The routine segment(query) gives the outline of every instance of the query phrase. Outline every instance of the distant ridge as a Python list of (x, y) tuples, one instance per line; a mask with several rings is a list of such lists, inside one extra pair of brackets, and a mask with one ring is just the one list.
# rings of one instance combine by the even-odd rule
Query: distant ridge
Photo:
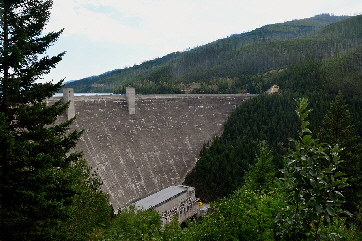
[[(267, 25), (249, 32), (238, 34), (233, 34), (229, 37), (183, 52), (174, 52), (160, 58), (157, 58), (129, 68), (112, 70), (97, 76), (93, 76), (71, 82), (67, 82), (66, 86), (75, 88), (75, 92), (103, 92), (124, 93), (126, 86), (131, 85), (136, 88), (139, 93), (183, 93), (194, 83), (200, 83), (201, 93), (230, 93), (249, 92), (246, 85), (250, 81), (247, 77), (275, 68), (279, 68), (311, 58), (321, 59), (329, 57), (334, 54), (359, 45), (361, 40), (352, 35), (347, 35), (337, 29), (341, 26), (337, 24), (358, 17), (338, 16), (327, 14), (321, 14), (310, 18)], [(223, 85), (233, 85), (232, 88), (224, 88)], [(342, 41), (342, 45), (336, 46), (337, 41)]]

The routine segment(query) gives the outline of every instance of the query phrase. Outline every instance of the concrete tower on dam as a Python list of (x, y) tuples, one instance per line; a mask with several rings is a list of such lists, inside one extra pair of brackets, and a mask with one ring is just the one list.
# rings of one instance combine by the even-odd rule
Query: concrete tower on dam
[[(68, 95), (67, 100), (74, 104), (74, 109), (68, 114), (69, 118), (74, 113), (77, 117), (72, 127), (85, 130), (77, 146), (77, 151), (83, 151), (86, 159), (91, 166), (96, 169), (103, 182), (103, 190), (110, 194), (110, 200), (114, 208), (117, 209), (170, 186), (182, 184), (186, 175), (194, 166), (203, 144), (220, 134), (224, 123), (230, 113), (245, 100), (255, 96), (249, 94), (237, 95), (135, 95), (134, 89), (128, 91), (133, 96), (117, 95), (69, 96), (69, 89), (67, 88), (64, 95)], [(51, 103), (62, 97), (53, 97), (47, 101)]]

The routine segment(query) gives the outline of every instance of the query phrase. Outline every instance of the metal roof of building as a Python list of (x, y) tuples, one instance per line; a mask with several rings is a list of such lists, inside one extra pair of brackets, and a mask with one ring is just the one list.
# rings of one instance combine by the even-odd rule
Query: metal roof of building
[(187, 191), (188, 186), (178, 185), (180, 186), (171, 186), (153, 194), (145, 198), (140, 200), (135, 203), (135, 206), (140, 208), (147, 209), (151, 208), (164, 201), (180, 193)]

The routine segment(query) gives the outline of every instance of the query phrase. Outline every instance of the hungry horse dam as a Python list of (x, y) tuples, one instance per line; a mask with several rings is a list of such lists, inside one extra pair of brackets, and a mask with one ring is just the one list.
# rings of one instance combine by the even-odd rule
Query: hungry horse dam
[(64, 88), (63, 97), (52, 97), (48, 100), (49, 104), (61, 98), (65, 101), (71, 101), (69, 110), (65, 117), (77, 117), (71, 128), (84, 129), (84, 133), (75, 150), (84, 152), (84, 156), (88, 163), (96, 170), (103, 182), (103, 191), (110, 195), (110, 201), (114, 209), (118, 209), (170, 186), (182, 184), (186, 175), (194, 166), (204, 143), (208, 142), (221, 133), (225, 122), (231, 112), (244, 101), (255, 96), (250, 94), (239, 94), (231, 95), (215, 94), (195, 95), (191, 94), (169, 95), (135, 95), (131, 88), (130, 95), (110, 95), (74, 96), (73, 90), (69, 88)]

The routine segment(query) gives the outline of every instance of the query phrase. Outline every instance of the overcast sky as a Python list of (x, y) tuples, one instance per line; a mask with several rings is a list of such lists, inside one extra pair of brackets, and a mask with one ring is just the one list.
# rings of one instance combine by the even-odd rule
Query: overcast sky
[(174, 52), (206, 44), (218, 39), (224, 38), (230, 35), (250, 31), (264, 25), (311, 17), (323, 13), (331, 13), (337, 15), (354, 15), (362, 13), (362, 1), (358, 0), (54, 0), (52, 12), (46, 31), (57, 31), (64, 28), (64, 32), (59, 39), (48, 51), (49, 55), (54, 55), (63, 51), (68, 51), (64, 58), (50, 74), (44, 77), (44, 81), (52, 80), (57, 81), (63, 78), (68, 81), (101, 74), (110, 70), (128, 67)]

